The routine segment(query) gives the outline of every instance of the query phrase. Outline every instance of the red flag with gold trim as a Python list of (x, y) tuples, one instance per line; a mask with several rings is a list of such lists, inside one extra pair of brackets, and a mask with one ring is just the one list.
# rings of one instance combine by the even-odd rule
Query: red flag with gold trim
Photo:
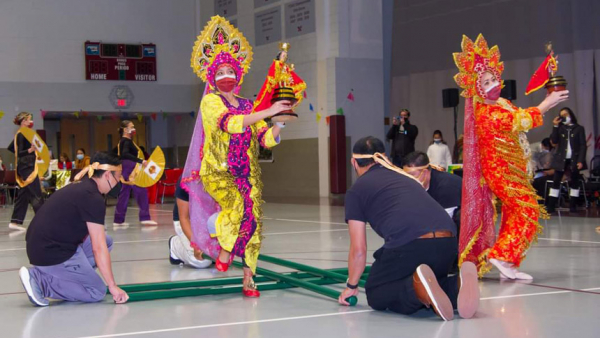
[(550, 70), (556, 71), (556, 61), (552, 54), (548, 54), (546, 58), (536, 71), (532, 76), (526, 88), (525, 95), (528, 95), (533, 92), (541, 88), (549, 81), (550, 75)]

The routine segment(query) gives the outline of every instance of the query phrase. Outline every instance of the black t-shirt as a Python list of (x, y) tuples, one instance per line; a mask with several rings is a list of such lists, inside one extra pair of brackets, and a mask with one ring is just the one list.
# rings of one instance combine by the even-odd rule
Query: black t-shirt
[(49, 266), (63, 263), (72, 257), (79, 246), (89, 234), (86, 222), (104, 224), (106, 210), (104, 198), (98, 190), (96, 182), (91, 179), (84, 179), (79, 182), (75, 182), (55, 192), (36, 213), (27, 231), (26, 238), (26, 249), (31, 264), (39, 266)]
[(384, 248), (397, 248), (410, 242), (427, 233), (446, 230), (456, 234), (456, 226), (443, 208), (432, 198), (420, 184), (410, 178), (387, 169), (379, 165), (375, 165), (359, 178), (346, 195), (345, 207), (346, 213), (346, 221), (352, 220), (368, 222), (376, 233), (385, 240)]
[[(176, 199), (179, 199), (184, 201), (189, 202), (189, 195), (181, 186), (181, 177), (177, 181), (175, 195)], [(177, 205), (177, 201), (176, 200), (174, 204), (173, 215), (173, 221), (180, 221), (178, 207)]]
[(432, 198), (436, 200), (443, 208), (447, 209), (449, 208), (460, 207), (461, 203), (462, 189), (462, 178), (456, 175), (431, 169), (431, 178), (428, 192)]

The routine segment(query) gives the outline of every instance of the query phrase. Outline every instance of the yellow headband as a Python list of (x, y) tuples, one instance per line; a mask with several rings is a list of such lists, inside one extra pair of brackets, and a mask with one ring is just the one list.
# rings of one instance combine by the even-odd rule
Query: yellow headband
[(122, 171), (122, 166), (120, 165), (117, 166), (105, 164), (101, 164), (98, 162), (94, 162), (94, 163), (90, 165), (85, 168), (79, 173), (76, 175), (75, 180), (76, 181), (80, 180), (86, 173), (90, 179), (93, 175), (95, 170), (118, 171)]
[(372, 154), (374, 155), (368, 154), (354, 154), (351, 156), (355, 159), (373, 159), (377, 163), (388, 169), (410, 178), (422, 185), (422, 184), (418, 179), (407, 173), (399, 167), (394, 166), (384, 154), (378, 153)]

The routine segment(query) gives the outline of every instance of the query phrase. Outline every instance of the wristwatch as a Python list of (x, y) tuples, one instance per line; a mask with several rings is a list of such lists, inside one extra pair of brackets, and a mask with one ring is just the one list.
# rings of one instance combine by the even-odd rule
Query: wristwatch
[(354, 285), (353, 285), (349, 283), (349, 277), (346, 282), (346, 287), (350, 289), (354, 289), (353, 290), (358, 288), (358, 284)]

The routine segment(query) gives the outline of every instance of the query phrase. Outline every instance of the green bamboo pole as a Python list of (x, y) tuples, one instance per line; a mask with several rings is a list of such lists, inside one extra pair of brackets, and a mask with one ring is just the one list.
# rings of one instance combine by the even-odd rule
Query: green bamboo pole
[[(302, 280), (288, 276), (278, 273), (262, 268), (257, 268), (256, 271), (260, 275), (274, 279), (294, 286), (299, 287), (318, 293), (336, 300), (338, 299), (340, 292), (335, 290), (318, 285)], [(345, 300), (352, 306), (356, 305), (358, 299), (354, 296), (349, 297)]]
[[(163, 290), (136, 292), (129, 293), (129, 302), (163, 299), (168, 299), (184, 297), (210, 295), (215, 295), (237, 293), (241, 293), (243, 288), (240, 284), (235, 286), (210, 287), (206, 288), (189, 288), (183, 289)], [(286, 283), (269, 280), (271, 281), (259, 285), (261, 291), (279, 290), (283, 289), (294, 288), (295, 286)], [(333, 280), (313, 277), (309, 279), (315, 285), (324, 285), (335, 284), (338, 282)]]
[[(330, 270), (326, 270), (317, 268), (299, 263), (270, 256), (261, 254), (258, 258), (259, 260), (283, 266), (295, 269), (301, 271), (310, 273), (318, 276), (325, 277), (338, 281), (340, 283), (346, 283), (347, 277), (347, 268), (346, 271), (346, 275), (341, 274)], [(358, 286), (364, 288), (365, 284), (365, 281), (361, 279), (358, 283)]]

